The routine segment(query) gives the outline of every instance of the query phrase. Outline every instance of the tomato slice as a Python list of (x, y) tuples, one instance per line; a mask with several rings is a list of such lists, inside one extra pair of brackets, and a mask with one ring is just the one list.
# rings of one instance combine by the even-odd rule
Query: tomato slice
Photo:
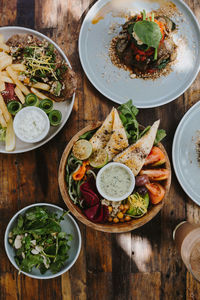
[(147, 165), (152, 164), (150, 165), (155, 166), (163, 164), (166, 162), (166, 158), (165, 155), (162, 150), (158, 147), (154, 146), (154, 148), (153, 146), (149, 155), (148, 155), (145, 161), (144, 165)]
[(164, 180), (168, 178), (169, 176), (169, 170), (162, 168), (164, 169), (145, 169), (140, 171), (140, 175), (146, 175), (148, 176), (150, 180), (157, 181)]
[(165, 194), (165, 190), (163, 186), (161, 184), (157, 183), (149, 183), (144, 186), (148, 189), (149, 196), (152, 204), (158, 204), (163, 199)]

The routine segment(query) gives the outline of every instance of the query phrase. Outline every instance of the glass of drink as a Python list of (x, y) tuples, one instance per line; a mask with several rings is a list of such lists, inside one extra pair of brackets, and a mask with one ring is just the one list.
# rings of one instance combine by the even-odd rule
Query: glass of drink
[(190, 271), (197, 281), (198, 280), (200, 283), (200, 225), (198, 225), (192, 224), (186, 221), (184, 221), (177, 225), (173, 232), (173, 238), (175, 241), (176, 245), (184, 263), (189, 271)]

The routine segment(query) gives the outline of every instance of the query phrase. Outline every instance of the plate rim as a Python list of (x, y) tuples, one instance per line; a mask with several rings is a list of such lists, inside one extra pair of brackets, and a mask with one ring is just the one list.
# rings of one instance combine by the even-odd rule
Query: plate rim
[(185, 120), (188, 116), (189, 115), (195, 110), (197, 106), (200, 106), (200, 100), (195, 103), (195, 104), (191, 106), (183, 116), (180, 121), (176, 129), (173, 140), (172, 147), (172, 162), (176, 177), (179, 183), (183, 190), (189, 198), (193, 201), (199, 206), (200, 206), (200, 201), (198, 201), (188, 192), (186, 187), (185, 187), (183, 182), (182, 182), (179, 174), (178, 167), (175, 162), (176, 160), (175, 155), (176, 157), (175, 150), (176, 152), (175, 148), (177, 147), (177, 143), (179, 132), (180, 134), (181, 127)]
[[(96, 83), (92, 78), (87, 70), (86, 63), (84, 63), (83, 55), (81, 52), (81, 44), (84, 27), (88, 17), (91, 12), (92, 9), (98, 8), (99, 7), (102, 1), (102, 6), (107, 3), (111, 1), (109, 0), (99, 0), (95, 3), (94, 3), (87, 13), (82, 23), (81, 28), (79, 33), (78, 44), (78, 49), (80, 61), (83, 69), (88, 79), (97, 90), (104, 96), (110, 100), (118, 104), (122, 104), (123, 103), (118, 100), (114, 99), (114, 97), (112, 96), (108, 96), (107, 92), (102, 92), (101, 90)], [(199, 56), (199, 62), (198, 67), (192, 77), (192, 78), (181, 92), (177, 93), (177, 95), (176, 96), (164, 101), (162, 104), (156, 105), (158, 104), (148, 105), (149, 104), (143, 105), (135, 105), (139, 108), (144, 109), (151, 108), (160, 107), (173, 101), (182, 95), (192, 84), (196, 78), (200, 70), (200, 53)], [(200, 25), (195, 15), (188, 5), (183, 1), (181, 0), (175, 0), (185, 7), (185, 9), (189, 11), (189, 12), (192, 16), (196, 26), (198, 30), (200, 36)]]
[[(76, 94), (74, 91), (74, 93), (70, 100), (69, 113), (68, 117), (67, 118), (59, 128), (49, 137), (45, 140), (43, 140), (30, 148), (28, 148), (24, 150), (16, 150), (8, 152), (8, 151), (0, 149), (0, 153), (5, 154), (16, 154), (23, 153), (27, 152), (32, 151), (46, 144), (58, 134), (67, 122), (71, 114), (74, 104)], [(38, 34), (41, 38), (45, 39), (53, 44), (64, 59), (67, 63), (72, 70), (72, 68), (71, 64), (64, 52), (59, 46), (58, 44), (53, 41), (53, 40), (42, 33), (36, 30), (33, 30), (33, 29), (21, 26), (2, 26), (1, 28), (0, 26), (0, 31), (5, 29), (15, 29), (21, 31), (26, 31), (32, 33), (32, 34), (37, 36)]]

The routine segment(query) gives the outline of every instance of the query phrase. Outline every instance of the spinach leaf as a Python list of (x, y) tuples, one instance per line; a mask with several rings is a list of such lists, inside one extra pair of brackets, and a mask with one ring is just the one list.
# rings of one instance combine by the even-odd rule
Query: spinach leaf
[(150, 47), (157, 48), (158, 48), (161, 38), (162, 40), (162, 35), (159, 27), (157, 23), (151, 21), (143, 20), (144, 21), (139, 21), (135, 23), (134, 27), (134, 31), (139, 38), (142, 42)]

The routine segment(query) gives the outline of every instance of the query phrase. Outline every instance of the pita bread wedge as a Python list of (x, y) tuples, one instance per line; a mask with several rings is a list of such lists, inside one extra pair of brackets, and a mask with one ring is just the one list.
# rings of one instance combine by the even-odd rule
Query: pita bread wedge
[(109, 161), (120, 152), (124, 150), (124, 149), (128, 147), (128, 141), (126, 133), (118, 113), (117, 109), (113, 108), (110, 113), (105, 120), (102, 125), (93, 136), (90, 140), (91, 145), (92, 143), (93, 151), (95, 151), (98, 149), (104, 149), (104, 147), (108, 154), (108, 159)]
[(108, 154), (108, 159), (109, 161), (113, 159), (115, 156), (126, 148), (128, 147), (129, 143), (128, 144), (128, 139), (123, 125), (120, 118), (117, 110), (115, 109), (114, 108), (114, 113), (113, 128), (113, 132), (105, 148)]
[(135, 144), (133, 144), (126, 149), (115, 157), (114, 157), (113, 161), (118, 162), (120, 162), (128, 166), (132, 171), (135, 176), (139, 173), (143, 166), (146, 158), (150, 152), (153, 146), (160, 120), (159, 120), (155, 122), (154, 123), (146, 134), (139, 139)]

